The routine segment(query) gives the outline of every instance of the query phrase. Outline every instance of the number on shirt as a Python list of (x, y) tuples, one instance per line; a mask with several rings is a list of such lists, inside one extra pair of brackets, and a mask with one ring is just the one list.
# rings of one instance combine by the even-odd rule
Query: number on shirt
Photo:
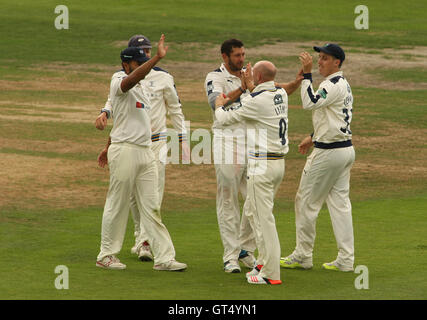
[(285, 145), (286, 143), (286, 134), (287, 126), (286, 122), (284, 118), (281, 118), (279, 124), (279, 136), (281, 140), (282, 145)]
[(349, 128), (351, 120), (352, 115), (352, 109), (343, 108), (342, 110), (345, 116), (344, 120), (346, 124), (346, 127), (342, 128), (339, 129), (344, 133), (352, 134), (351, 130)]

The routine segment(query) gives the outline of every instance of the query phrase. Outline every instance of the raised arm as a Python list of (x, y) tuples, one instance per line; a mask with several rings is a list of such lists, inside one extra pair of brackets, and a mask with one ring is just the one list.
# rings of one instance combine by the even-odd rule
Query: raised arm
[(303, 69), (301, 69), (298, 73), (294, 81), (289, 82), (285, 83), (275, 83), (276, 86), (278, 86), (282, 87), (286, 91), (288, 95), (290, 95), (297, 89), (298, 89), (301, 84), (302, 80), (304, 79), (303, 74)]
[(300, 53), (300, 60), (302, 64), (303, 74), (303, 80), (301, 86), (301, 96), (303, 108), (308, 110), (312, 110), (327, 106), (334, 102), (337, 98), (338, 94), (337, 90), (332, 90), (334, 89), (330, 82), (323, 82), (319, 88), (316, 92), (313, 90), (312, 81), (312, 58), (310, 54), (306, 52)]
[(127, 77), (122, 80), (120, 87), (122, 92), (126, 92), (132, 88), (141, 80), (145, 78), (145, 77), (151, 70), (167, 53), (168, 47), (164, 45), (165, 36), (162, 34), (158, 44), (158, 49), (156, 55), (150, 59), (130, 73)]

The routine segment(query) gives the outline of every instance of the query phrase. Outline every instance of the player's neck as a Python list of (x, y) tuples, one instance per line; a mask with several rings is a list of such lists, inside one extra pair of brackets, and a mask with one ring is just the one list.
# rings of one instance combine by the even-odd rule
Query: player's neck
[(323, 77), (327, 78), (332, 75), (342, 70), (339, 68), (332, 70), (326, 75)]

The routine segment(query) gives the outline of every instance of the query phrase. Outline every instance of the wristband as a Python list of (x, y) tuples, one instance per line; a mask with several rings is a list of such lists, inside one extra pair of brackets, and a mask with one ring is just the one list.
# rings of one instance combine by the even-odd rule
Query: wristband
[(242, 93), (243, 93), (247, 90), (244, 90), (240, 85), (239, 88)]
[(100, 113), (101, 115), (104, 111), (106, 113), (107, 117), (107, 119), (109, 119), (111, 115), (109, 110), (104, 108), (102, 108)]
[(312, 83), (312, 73), (303, 73), (304, 80), (306, 80), (306, 79), (311, 81)]

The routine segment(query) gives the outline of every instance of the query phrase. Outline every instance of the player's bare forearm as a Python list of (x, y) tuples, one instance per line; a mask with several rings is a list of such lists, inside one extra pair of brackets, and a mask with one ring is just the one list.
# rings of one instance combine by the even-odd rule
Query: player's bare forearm
[(298, 89), (301, 83), (299, 80), (299, 82), (295, 80), (294, 81), (286, 83), (276, 83), (276, 85), (282, 88), (286, 91), (288, 95), (290, 95), (297, 89)]
[(298, 73), (295, 80), (290, 82), (284, 83), (276, 83), (276, 86), (278, 86), (282, 87), (286, 91), (288, 95), (291, 95), (294, 91), (300, 87), (301, 83), (304, 78), (303, 73), (303, 69), (301, 69)]
[(242, 92), (240, 89), (240, 88), (237, 89), (230, 92), (226, 95), (229, 99), (224, 105), (227, 105), (232, 103), (238, 99), (241, 96)]
[(108, 164), (108, 149), (111, 143), (111, 137), (109, 137), (106, 147), (102, 150), (98, 156), (97, 161), (98, 161), (98, 165), (103, 168)]
[(121, 83), (121, 88), (122, 92), (126, 92), (132, 88), (141, 80), (145, 78), (145, 77), (151, 70), (167, 53), (168, 47), (164, 45), (165, 36), (162, 34), (158, 45), (158, 49), (156, 55), (137, 68), (128, 75)]
[(108, 141), (105, 147), (106, 150), (108, 150), (108, 149), (111, 144), (111, 137), (109, 137)]
[(121, 83), (121, 88), (122, 92), (126, 92), (132, 88), (141, 80), (145, 78), (145, 77), (157, 63), (161, 58), (157, 55), (152, 58), (137, 68), (132, 72), (125, 78), (123, 80)]

